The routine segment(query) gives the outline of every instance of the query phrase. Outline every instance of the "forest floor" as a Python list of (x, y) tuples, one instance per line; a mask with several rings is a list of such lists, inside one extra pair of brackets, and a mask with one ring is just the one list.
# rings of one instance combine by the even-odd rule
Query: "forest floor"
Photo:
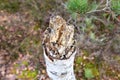
[[(37, 33), (27, 29), (32, 26), (34, 27), (35, 26), (35, 22), (31, 19), (29, 18), (28, 14), (22, 13), (17, 12), (19, 13), (12, 14), (5, 12), (1, 10), (0, 13), (0, 43), (1, 41), (0, 50), (0, 80), (16, 80), (18, 77), (21, 80), (35, 80), (39, 78), (44, 78), (48, 76), (44, 75), (45, 73), (46, 75), (45, 68), (44, 60), (41, 54), (40, 56), (39, 54), (40, 58), (34, 56), (31, 54), (36, 54), (37, 53), (32, 53), (30, 54), (28, 51), (26, 54), (26, 51), (22, 53), (19, 52), (14, 54), (14, 50), (15, 51), (19, 50), (15, 47), (21, 47), (19, 44), (19, 46), (14, 43), (17, 43), (24, 44), (24, 40), (28, 38), (29, 37), (23, 37), (30, 33), (34, 35), (38, 34)], [(14, 46), (14, 48), (9, 48), (12, 46)], [(39, 71), (35, 69), (38, 69), (38, 67), (39, 67)], [(9, 50), (11, 51), (6, 51)], [(48, 79), (43, 79), (46, 80)], [(31, 27), (30, 29), (32, 29)], [(24, 47), (23, 49), (25, 49)], [(22, 35), (23, 34), (25, 35)], [(23, 40), (20, 40), (21, 39)], [(32, 41), (31, 42), (32, 44)]]

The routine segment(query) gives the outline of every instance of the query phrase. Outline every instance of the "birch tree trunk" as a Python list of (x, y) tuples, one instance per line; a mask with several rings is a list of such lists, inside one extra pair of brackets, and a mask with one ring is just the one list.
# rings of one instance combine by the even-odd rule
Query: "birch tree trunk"
[(44, 33), (43, 43), (41, 44), (43, 44), (44, 56), (46, 64), (46, 68), (48, 76), (53, 80), (76, 80), (75, 77), (73, 68), (75, 53), (76, 55), (76, 50), (75, 43), (76, 43), (74, 39), (74, 26), (72, 25), (67, 25), (65, 20), (59, 16), (54, 16), (56, 17), (51, 18), (49, 24), (49, 26)]

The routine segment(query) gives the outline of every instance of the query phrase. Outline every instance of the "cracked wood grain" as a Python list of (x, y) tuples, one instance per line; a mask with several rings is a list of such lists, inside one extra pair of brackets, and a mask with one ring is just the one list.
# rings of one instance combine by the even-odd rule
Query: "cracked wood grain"
[(74, 26), (72, 25), (67, 25), (65, 20), (62, 17), (58, 16), (54, 16), (54, 17), (50, 19), (49, 26), (45, 31), (44, 34), (43, 43), (42, 41), (43, 46), (44, 54), (46, 65), (46, 69), (49, 77), (53, 80), (75, 80), (74, 71), (73, 69), (74, 59), (76, 52), (76, 48), (75, 44), (76, 42), (74, 38)]

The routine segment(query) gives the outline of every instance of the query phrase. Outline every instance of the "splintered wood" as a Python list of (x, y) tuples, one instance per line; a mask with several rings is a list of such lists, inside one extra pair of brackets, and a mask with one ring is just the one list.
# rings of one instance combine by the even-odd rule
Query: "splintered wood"
[(72, 25), (67, 25), (65, 20), (61, 17), (60, 16), (56, 16), (50, 19), (50, 21), (49, 26), (44, 33), (43, 43), (43, 47), (46, 55), (52, 60), (55, 59), (60, 59), (60, 60), (64, 59), (68, 59), (75, 51), (76, 50), (74, 36), (74, 26)]
[(46, 69), (47, 73), (51, 80), (76, 80), (75, 77), (73, 68), (75, 55), (76, 54), (76, 50), (74, 36), (74, 26), (70, 25), (67, 25), (65, 20), (59, 16), (54, 16), (56, 17), (51, 18), (49, 23), (49, 27), (46, 30), (44, 34), (43, 42), (42, 45), (43, 43), (44, 56), (46, 64)]

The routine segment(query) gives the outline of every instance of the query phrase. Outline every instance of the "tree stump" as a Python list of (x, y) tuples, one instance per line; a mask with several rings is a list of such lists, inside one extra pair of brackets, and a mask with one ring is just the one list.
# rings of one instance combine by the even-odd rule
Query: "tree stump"
[(65, 20), (62, 17), (58, 16), (54, 16), (54, 17), (50, 19), (49, 26), (45, 31), (44, 34), (43, 43), (42, 41), (43, 46), (44, 56), (46, 64), (46, 70), (49, 77), (53, 80), (76, 80), (75, 77), (73, 68), (74, 60), (76, 52), (76, 48), (75, 44), (76, 42), (74, 38), (74, 26), (72, 25), (67, 25)]

